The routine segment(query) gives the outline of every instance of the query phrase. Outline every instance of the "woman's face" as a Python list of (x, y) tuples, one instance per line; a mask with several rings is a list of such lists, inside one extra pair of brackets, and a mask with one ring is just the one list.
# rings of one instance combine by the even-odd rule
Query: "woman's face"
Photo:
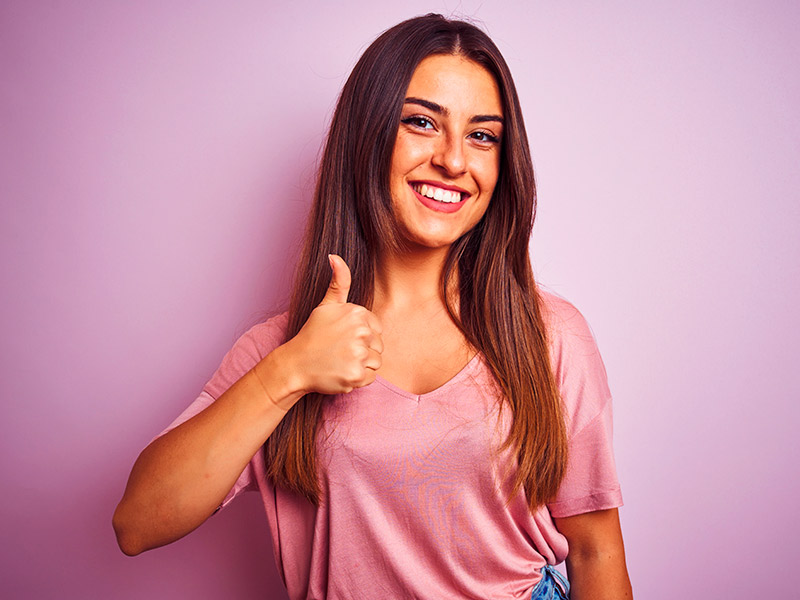
[(414, 72), (407, 91), (391, 162), (390, 185), (394, 215), (402, 237), (414, 247), (440, 248), (447, 247), (475, 226), (486, 211), (498, 178), (503, 124), (502, 104), (499, 89), (493, 76), (484, 67), (457, 55), (434, 55), (423, 59)]

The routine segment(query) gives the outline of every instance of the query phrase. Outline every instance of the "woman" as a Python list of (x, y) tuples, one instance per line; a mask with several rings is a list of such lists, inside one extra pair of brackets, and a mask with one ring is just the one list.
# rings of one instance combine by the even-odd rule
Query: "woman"
[(533, 172), (517, 95), (507, 65), (489, 37), (470, 24), (429, 15), (401, 23), (382, 34), (363, 54), (342, 91), (327, 139), (290, 311), (251, 329), (237, 342), (198, 399), (138, 458), (113, 521), (121, 548), (129, 555), (172, 542), (189, 532), (247, 488), (261, 491), (280, 571), (291, 598), (533, 598), (566, 597), (568, 585), (550, 566), (566, 558), (574, 599), (631, 597), (616, 509), (621, 502), (610, 446), (610, 401), (603, 366), (585, 322), (571, 304), (536, 290), (527, 249), (535, 203)]

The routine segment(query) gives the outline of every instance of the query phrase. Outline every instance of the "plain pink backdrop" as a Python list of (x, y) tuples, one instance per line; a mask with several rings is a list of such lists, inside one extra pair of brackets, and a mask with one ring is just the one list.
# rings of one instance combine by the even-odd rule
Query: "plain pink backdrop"
[(136, 2), (5, 0), (0, 7), (0, 230), (2, 315), (0, 377), (3, 387), (0, 593), (6, 598), (283, 598), (257, 496), (235, 503), (186, 539), (130, 560), (118, 551), (109, 521), (137, 453), (194, 398), (238, 334), (284, 302), (322, 137), (343, 80), (362, 50), (380, 31), (405, 18), (432, 10), (480, 19), (505, 54), (519, 86), (540, 187), (540, 209), (532, 250), (538, 279), (582, 308), (595, 330), (615, 393), (617, 457), (626, 505), (621, 511), (631, 575), (638, 599), (791, 597), (800, 586), (797, 563), (800, 358), (800, 6), (795, 2), (432, 2)]

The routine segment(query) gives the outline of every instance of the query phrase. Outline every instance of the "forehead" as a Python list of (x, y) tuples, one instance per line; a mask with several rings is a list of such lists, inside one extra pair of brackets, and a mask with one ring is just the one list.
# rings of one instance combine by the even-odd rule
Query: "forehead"
[(449, 55), (432, 55), (422, 60), (411, 77), (406, 96), (427, 99), (451, 110), (462, 110), (471, 115), (480, 114), (493, 114), (502, 116), (502, 104), (499, 88), (495, 79), (489, 71), (477, 63), (461, 56)]

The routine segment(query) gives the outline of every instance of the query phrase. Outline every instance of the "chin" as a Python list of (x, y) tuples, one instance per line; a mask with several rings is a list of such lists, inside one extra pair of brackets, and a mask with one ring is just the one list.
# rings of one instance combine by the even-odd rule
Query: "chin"
[(448, 248), (457, 241), (460, 237), (452, 236), (406, 236), (405, 239), (406, 246), (410, 249), (415, 249), (424, 250), (422, 249), (432, 250)]

